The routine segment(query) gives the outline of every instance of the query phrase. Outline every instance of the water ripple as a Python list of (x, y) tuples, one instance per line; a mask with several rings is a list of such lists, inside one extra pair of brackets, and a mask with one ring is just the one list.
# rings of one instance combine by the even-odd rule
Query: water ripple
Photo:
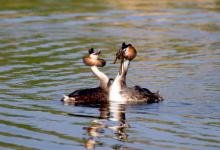
[[(219, 16), (219, 3), (214, 0), (197, 1), (193, 2), (188, 0), (178, 1), (165, 0), (160, 2), (139, 0), (135, 1), (101, 1), (97, 0), (92, 2), (63, 1), (62, 3), (54, 0), (45, 2), (20, 0), (20, 2), (2, 2), (0, 13), (0, 113), (0, 148), (5, 149), (93, 149), (207, 149), (214, 150), (220, 149), (219, 97), (220, 93), (219, 78), (220, 67), (219, 35), (220, 31)], [(107, 66), (101, 69), (109, 76), (114, 78), (117, 73), (119, 66), (111, 63), (114, 58), (114, 54), (123, 41), (132, 43), (138, 51), (138, 56), (131, 64), (128, 76), (128, 85), (133, 86), (137, 84), (155, 91), (159, 89), (165, 99), (164, 103), (148, 105), (124, 105), (112, 104), (96, 106), (64, 106), (60, 101), (62, 95), (81, 88), (95, 87), (99, 84), (88, 67), (83, 64), (82, 57), (87, 54), (87, 50), (92, 47), (103, 50), (102, 57), (107, 60)]]

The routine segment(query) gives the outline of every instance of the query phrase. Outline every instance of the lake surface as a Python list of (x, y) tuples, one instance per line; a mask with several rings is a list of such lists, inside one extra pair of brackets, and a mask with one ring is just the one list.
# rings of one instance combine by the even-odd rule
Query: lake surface
[[(1, 0), (0, 5), (0, 117), (0, 149), (94, 149), (115, 149), (138, 150), (150, 149), (155, 150), (173, 149), (184, 150), (220, 150), (220, 0), (198, 0), (194, 1), (186, 0), (134, 0), (123, 1), (109, 0), (80, 1), (36, 0), (21, 0), (13, 1)], [(86, 54), (88, 49), (92, 47), (103, 50), (102, 57), (107, 60), (107, 65), (101, 70), (111, 77), (115, 77), (118, 70), (118, 65), (112, 64), (115, 54), (122, 42), (132, 43), (138, 51), (138, 55), (132, 63), (128, 75), (128, 81), (129, 87), (137, 84), (155, 91), (159, 90), (165, 99), (162, 103), (147, 105), (117, 105), (113, 106), (103, 105), (95, 107), (63, 105), (60, 101), (62, 95), (81, 88), (96, 87), (98, 83), (97, 79), (93, 76), (89, 67), (83, 64), (81, 58)]]

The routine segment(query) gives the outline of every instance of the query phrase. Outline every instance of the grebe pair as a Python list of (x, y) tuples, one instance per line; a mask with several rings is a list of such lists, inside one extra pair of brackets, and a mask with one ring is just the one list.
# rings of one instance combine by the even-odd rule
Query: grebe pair
[(136, 49), (130, 44), (121, 43), (123, 44), (116, 54), (116, 58), (114, 62), (116, 64), (117, 59), (121, 60), (118, 74), (114, 80), (109, 78), (102, 72), (97, 67), (102, 67), (106, 64), (105, 60), (99, 58), (101, 51), (95, 52), (93, 48), (88, 51), (90, 56), (83, 57), (83, 61), (86, 65), (91, 66), (91, 69), (94, 74), (100, 81), (100, 86), (96, 88), (83, 89), (77, 90), (62, 98), (62, 101), (66, 103), (81, 104), (92, 104), (103, 103), (111, 101), (126, 103), (156, 103), (162, 101), (163, 99), (158, 92), (154, 93), (149, 90), (145, 88), (141, 88), (140, 86), (127, 87), (126, 81), (126, 77), (129, 66), (131, 61), (136, 57), (137, 53)]

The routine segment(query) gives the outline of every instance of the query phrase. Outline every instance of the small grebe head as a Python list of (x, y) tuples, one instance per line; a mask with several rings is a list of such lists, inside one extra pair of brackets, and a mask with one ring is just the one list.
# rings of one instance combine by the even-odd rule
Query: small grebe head
[(137, 53), (136, 49), (130, 44), (125, 45), (127, 44), (124, 43), (126, 42), (122, 43), (122, 48), (121, 46), (122, 53), (124, 58), (130, 61), (134, 59), (136, 57)]
[(83, 57), (83, 60), (84, 64), (88, 65), (89, 66), (96, 66), (101, 67), (105, 66), (106, 63), (105, 60), (98, 58), (101, 53), (101, 50), (95, 52), (93, 48), (92, 48), (88, 50), (89, 54), (88, 56)]
[(118, 59), (122, 60), (125, 59), (130, 61), (132, 60), (136, 57), (137, 53), (136, 49), (131, 45), (133, 44), (127, 44), (124, 42), (123, 42), (121, 47), (116, 54), (116, 58), (114, 62), (115, 64), (117, 60)]

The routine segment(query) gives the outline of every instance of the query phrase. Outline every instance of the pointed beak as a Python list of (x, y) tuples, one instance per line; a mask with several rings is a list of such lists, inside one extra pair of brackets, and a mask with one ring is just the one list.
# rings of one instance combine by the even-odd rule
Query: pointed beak
[(94, 55), (100, 55), (101, 54), (101, 50), (100, 50), (96, 52), (95, 51)]

